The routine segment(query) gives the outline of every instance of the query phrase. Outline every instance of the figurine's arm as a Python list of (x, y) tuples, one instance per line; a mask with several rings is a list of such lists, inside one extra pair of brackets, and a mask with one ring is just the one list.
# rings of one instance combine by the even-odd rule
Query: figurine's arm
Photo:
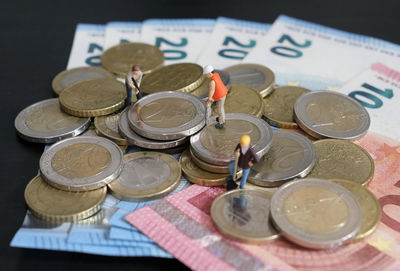
[(251, 167), (255, 164), (259, 162), (260, 158), (259, 157), (252, 148), (251, 150), (252, 154), (252, 157), (250, 161), (249, 162), (249, 166)]
[(210, 82), (209, 91), (208, 100), (207, 98), (206, 104), (209, 104), (211, 101), (215, 91), (215, 84), (214, 80), (211, 80)]

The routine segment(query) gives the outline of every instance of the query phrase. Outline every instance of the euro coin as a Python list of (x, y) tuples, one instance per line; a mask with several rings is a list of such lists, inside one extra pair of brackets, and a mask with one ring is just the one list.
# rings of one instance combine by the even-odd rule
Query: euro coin
[(214, 173), (225, 174), (229, 174), (229, 170), (227, 165), (224, 166), (211, 164), (203, 161), (195, 155), (192, 149), (192, 148), (189, 149), (191, 156), (191, 157), (195, 164), (200, 168), (206, 171)]
[(106, 116), (100, 116), (95, 118), (94, 120), (94, 124), (97, 130), (100, 134), (100, 135), (105, 137), (113, 141), (119, 145), (128, 145), (128, 143), (126, 139), (121, 136), (118, 130), (118, 121), (120, 114), (121, 116), (121, 111), (120, 113)]

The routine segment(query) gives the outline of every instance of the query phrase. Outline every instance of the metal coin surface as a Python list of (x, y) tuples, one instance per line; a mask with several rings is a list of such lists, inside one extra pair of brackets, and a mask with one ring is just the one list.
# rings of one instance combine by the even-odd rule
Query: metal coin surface
[(117, 111), (125, 105), (126, 93), (125, 86), (120, 82), (114, 79), (108, 78), (102, 78), (100, 79), (90, 79), (78, 82), (63, 90), (60, 95), (59, 99), (62, 110), (71, 115), (82, 117), (92, 117), (105, 115), (113, 113)]
[(140, 43), (123, 43), (116, 46), (112, 47), (108, 49), (102, 54), (101, 59), (102, 66), (107, 70), (120, 77), (124, 77), (127, 72), (131, 70), (133, 65), (137, 65), (140, 66), (141, 71), (145, 74), (149, 73), (158, 68), (162, 66), (164, 62), (164, 56), (162, 51), (158, 48), (154, 46), (148, 44)]
[(263, 114), (267, 121), (270, 125), (282, 128), (289, 128), (294, 129), (298, 128), (298, 126), (294, 119), (293, 109), (296, 101), (301, 95), (310, 92), (310, 90), (303, 88), (295, 86), (281, 86), (274, 89), (274, 90), (268, 97), (264, 98), (264, 107)]
[(97, 189), (103, 187), (113, 180), (120, 174), (123, 165), (122, 161), (123, 155), (121, 149), (113, 142), (107, 139), (100, 137), (81, 136), (64, 140), (56, 143), (49, 147), (42, 155), (40, 159), (40, 170), (43, 177), (49, 184), (61, 190), (74, 191), (85, 191)]
[[(88, 129), (83, 133), (79, 136), (93, 136), (97, 137), (98, 136), (102, 136), (97, 130), (95, 127), (93, 122), (92, 122)], [(126, 152), (128, 145), (118, 145), (124, 154)]]
[(181, 168), (179, 162), (172, 156), (167, 154), (156, 152), (135, 152), (124, 155), (124, 167), (119, 177), (108, 185), (113, 195), (122, 200), (133, 201), (139, 199), (156, 197), (170, 193), (179, 185), (181, 177)]
[(99, 211), (107, 193), (106, 187), (95, 190), (83, 192), (73, 192), (60, 190), (51, 186), (38, 175), (31, 180), (26, 187), (25, 192), (25, 200), (29, 208), (35, 216), (47, 221), (56, 223), (61, 222), (73, 222), (87, 218), (93, 215)]
[[(259, 92), (245, 85), (233, 84), (231, 88), (226, 97), (224, 105), (225, 113), (240, 113), (254, 115), (258, 117), (262, 116), (263, 105), (263, 101), (262, 97)], [(212, 115), (217, 115), (217, 103), (215, 102), (212, 106)]]
[(370, 118), (366, 109), (353, 99), (345, 95), (339, 93), (328, 91), (314, 91), (300, 96), (296, 101), (294, 107), (294, 117), (296, 122), (300, 128), (316, 138), (330, 138), (354, 140), (363, 136), (368, 131), (370, 124)]
[(261, 157), (260, 161), (251, 168), (248, 179), (252, 183), (261, 186), (279, 186), (292, 179), (306, 176), (311, 171), (315, 164), (316, 160), (316, 152), (313, 143), (307, 138), (295, 132), (292, 132), (280, 129), (281, 130), (274, 130), (273, 133), (272, 145), (268, 152)]
[(19, 136), (25, 140), (40, 143), (52, 143), (60, 140), (78, 135), (84, 132), (90, 126), (90, 118), (80, 118), (69, 115), (63, 112), (60, 108), (59, 102), (57, 98), (49, 99), (38, 102), (27, 107), (18, 114), (15, 120), (15, 127)]
[(127, 141), (129, 145), (135, 145), (143, 148), (150, 149), (158, 150), (174, 148), (182, 145), (189, 141), (189, 137), (184, 137), (177, 139), (169, 141), (154, 140), (143, 137), (134, 132), (129, 126), (128, 119), (127, 115), (128, 109), (125, 109), (120, 115), (118, 122), (118, 129), (121, 134)]
[(162, 67), (155, 71), (143, 77), (141, 85), (141, 89), (143, 93), (148, 94), (163, 91), (174, 91), (189, 92), (200, 86), (204, 79), (202, 67), (200, 65), (193, 63), (179, 63)]
[(367, 151), (361, 147), (351, 142), (345, 140), (327, 139), (320, 140), (313, 143), (316, 150), (316, 164), (307, 177), (327, 179), (347, 179), (365, 186), (374, 176), (374, 161)]
[(223, 69), (230, 74), (230, 84), (240, 84), (245, 85), (259, 91), (263, 98), (270, 94), (273, 90), (275, 83), (275, 76), (273, 72), (268, 68), (264, 66), (256, 64), (239, 64)]
[(277, 238), (279, 234), (272, 225), (270, 218), (270, 202), (272, 193), (256, 189), (236, 189), (218, 196), (213, 202), (211, 208), (211, 217), (218, 231), (229, 238), (245, 243), (256, 244), (264, 243)]
[(224, 174), (208, 172), (198, 167), (193, 161), (189, 150), (185, 150), (181, 155), (179, 161), (184, 175), (187, 179), (193, 183), (204, 186), (219, 186), (225, 184), (227, 178), (230, 174)]
[(119, 145), (128, 145), (128, 143), (126, 139), (121, 136), (118, 130), (118, 120), (121, 114), (121, 111), (120, 113), (106, 116), (100, 116), (95, 118), (94, 120), (94, 124), (97, 130), (100, 134), (100, 135), (105, 137), (113, 141)]
[(203, 161), (195, 155), (192, 149), (193, 148), (189, 148), (190, 153), (193, 161), (198, 167), (206, 171), (214, 173), (225, 174), (229, 174), (229, 170), (227, 165), (224, 166), (211, 164)]
[(362, 222), (361, 226), (354, 239), (359, 240), (367, 237), (371, 235), (376, 229), (380, 221), (381, 217), (381, 207), (378, 200), (376, 198), (370, 191), (361, 185), (349, 180), (343, 180), (335, 179), (334, 182), (339, 184), (343, 186), (351, 192), (356, 196), (361, 206), (362, 212)]
[(314, 249), (326, 249), (339, 246), (351, 240), (356, 234), (360, 228), (362, 219), (362, 209), (356, 197), (348, 190), (342, 186), (333, 182), (327, 180), (310, 178), (293, 181), (283, 185), (276, 191), (272, 197), (271, 204), (271, 213), (274, 224), (285, 238), (301, 246)]
[(252, 146), (256, 153), (261, 157), (269, 150), (272, 142), (272, 130), (266, 122), (252, 115), (237, 113), (228, 113), (226, 116), (226, 122), (223, 129), (218, 129), (215, 127), (216, 121), (215, 117), (210, 118), (210, 123), (201, 131), (191, 137), (190, 142), (193, 152), (197, 157), (206, 162), (212, 164), (226, 166), (233, 158), (234, 150), (239, 142), (242, 135), (246, 134), (250, 136)]
[(88, 79), (101, 78), (112, 78), (115, 76), (106, 70), (100, 67), (79, 67), (76, 68), (65, 70), (61, 72), (55, 76), (52, 82), (52, 88), (56, 94), (60, 94), (60, 92), (74, 83), (80, 81)]
[(172, 91), (165, 91), (152, 94), (144, 97), (130, 107), (128, 114), (128, 121), (130, 126), (135, 132), (144, 137), (157, 140), (172, 140), (192, 135), (200, 130), (205, 124), (205, 104), (198, 98), (193, 95), (187, 93)]

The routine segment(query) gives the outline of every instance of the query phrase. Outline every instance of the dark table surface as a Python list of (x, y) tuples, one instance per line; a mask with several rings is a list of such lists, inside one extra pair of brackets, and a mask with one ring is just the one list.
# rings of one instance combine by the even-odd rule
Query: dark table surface
[(280, 13), (344, 30), (377, 37), (400, 44), (400, 1), (353, 1), (349, 0), (323, 1), (282, 0), (278, 1), (220, 0), (211, 1), (201, 0), (173, 0), (169, 1), (137, 0), (124, 1), (120, 0), (74, 1), (16, 1), (0, 0), (0, 79), (1, 103), (0, 110), (1, 126), (0, 170), (1, 178), (0, 199), (1, 214), (0, 225), (1, 240), (0, 245), (0, 270), (121, 270), (134, 270), (187, 269), (184, 265), (176, 260), (152, 258), (130, 258), (98, 256), (64, 252), (10, 248), (9, 243), (22, 222), (26, 211), (23, 195), (25, 186), (37, 172), (39, 159), (44, 145), (24, 142), (15, 135), (14, 119), (20, 110), (35, 102), (52, 97), (51, 80), (55, 75), (66, 67), (71, 47), (76, 24), (80, 22), (104, 24), (110, 21), (141, 21), (148, 18), (183, 18), (202, 17), (213, 18), (221, 16), (272, 23)]

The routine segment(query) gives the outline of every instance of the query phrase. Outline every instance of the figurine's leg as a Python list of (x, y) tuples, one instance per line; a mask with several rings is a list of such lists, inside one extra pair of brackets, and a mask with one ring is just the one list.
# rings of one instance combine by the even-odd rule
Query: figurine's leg
[(233, 178), (234, 171), (235, 161), (234, 159), (233, 161), (231, 161), (228, 165), (228, 167), (230, 174), (232, 177)]
[(250, 170), (250, 168), (246, 169), (242, 169), (242, 177), (240, 183), (240, 188), (243, 189), (247, 181), (247, 178), (249, 174)]
[(126, 106), (129, 106), (132, 102), (132, 88), (126, 83), (125, 83), (127, 95), (126, 102)]
[(224, 105), (226, 97), (226, 96), (222, 98), (219, 101), (218, 107), (219, 111), (219, 123), (224, 124), (225, 122), (225, 114)]
[(140, 90), (137, 95), (136, 93), (136, 95), (137, 101), (141, 99), (142, 98), (142, 94)]

